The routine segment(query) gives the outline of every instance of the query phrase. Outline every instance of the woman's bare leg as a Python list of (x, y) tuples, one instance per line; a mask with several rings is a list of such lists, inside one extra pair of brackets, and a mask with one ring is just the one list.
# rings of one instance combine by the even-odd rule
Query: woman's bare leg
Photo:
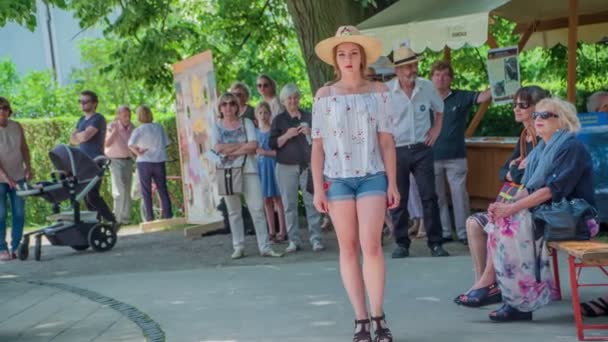
[[(354, 200), (339, 200), (329, 202), (329, 211), (337, 236), (339, 248), (340, 270), (344, 286), (346, 290), (351, 303), (354, 309), (357, 320), (367, 319), (368, 315), (366, 307), (363, 278), (359, 258), (359, 252), (360, 248), (359, 243), (356, 207)], [(380, 235), (375, 237), (379, 239)]]
[(365, 286), (369, 298), (371, 315), (377, 317), (382, 316), (384, 312), (383, 310), (385, 283), (385, 265), (381, 242), (381, 237), (386, 208), (386, 198), (378, 196), (367, 196), (358, 200), (356, 205), (359, 230), (359, 239), (363, 255), (363, 275), (365, 282)]
[(273, 198), (264, 198), (264, 208), (266, 217), (268, 224), (269, 230), (269, 234), (271, 237), (275, 236), (276, 232), (276, 225), (274, 217), (274, 202)]
[(475, 284), (479, 281), (486, 266), (487, 246), (487, 235), (479, 223), (473, 218), (469, 217), (466, 222), (466, 229), (469, 242), (469, 247), (475, 273)]

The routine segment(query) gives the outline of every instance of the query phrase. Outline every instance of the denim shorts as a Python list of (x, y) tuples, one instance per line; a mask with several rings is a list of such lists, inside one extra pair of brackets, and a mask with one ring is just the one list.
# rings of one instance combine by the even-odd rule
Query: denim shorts
[(387, 188), (387, 178), (385, 172), (381, 172), (374, 174), (369, 174), (360, 177), (338, 178), (326, 178), (326, 195), (329, 201), (343, 200), (347, 200), (351, 199), (355, 200), (367, 196), (386, 196)]

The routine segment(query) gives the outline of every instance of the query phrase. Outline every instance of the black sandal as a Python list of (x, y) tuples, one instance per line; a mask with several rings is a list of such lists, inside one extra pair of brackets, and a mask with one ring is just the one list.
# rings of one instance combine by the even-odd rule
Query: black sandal
[(385, 314), (381, 315), (383, 316), (377, 317), (371, 317), (371, 321), (375, 323), (375, 332), (374, 330), (375, 337), (374, 342), (393, 342), (393, 337), (391, 332), (387, 325), (385, 318)]
[(590, 301), (586, 303), (580, 303), (581, 308), (581, 312), (583, 316), (590, 317), (595, 317), (608, 315), (608, 302), (601, 297)]
[(477, 289), (471, 290), (464, 294), (458, 296), (453, 300), (456, 304), (464, 306), (473, 308), (480, 307), (492, 304), (496, 304), (502, 302), (502, 293), (496, 282), (491, 285)]
[(369, 326), (370, 328), (370, 320), (368, 319), (364, 319), (362, 320), (355, 320), (355, 332), (353, 340), (353, 342), (372, 342), (370, 331)]

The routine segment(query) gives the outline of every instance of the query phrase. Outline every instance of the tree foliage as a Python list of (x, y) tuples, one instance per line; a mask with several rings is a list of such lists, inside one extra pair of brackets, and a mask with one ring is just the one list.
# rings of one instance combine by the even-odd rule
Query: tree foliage
[[(4, 26), (9, 22), (14, 22), (22, 26), (26, 27), (31, 31), (33, 31), (37, 25), (36, 11), (37, 7), (36, 0), (0, 0), (0, 27)], [(66, 0), (44, 0), (43, 3), (61, 8), (67, 8)]]
[[(76, 101), (78, 91), (87, 88), (96, 90), (101, 97), (100, 110), (105, 114), (111, 114), (118, 105), (148, 103), (161, 112), (172, 111), (173, 96), (171, 64), (205, 50), (212, 50), (220, 92), (226, 90), (233, 81), (240, 80), (254, 86), (257, 74), (268, 73), (281, 85), (293, 81), (302, 89), (304, 106), (311, 106), (311, 89), (331, 78), (331, 70), (315, 57), (313, 49), (317, 41), (333, 34), (337, 26), (356, 23), (392, 4), (395, 0), (89, 0), (44, 0), (49, 4), (74, 12), (83, 28), (96, 27), (103, 29), (105, 39), (86, 41), (82, 47), (84, 68), (71, 75), (74, 82), (66, 87), (56, 87), (49, 74), (34, 72), (19, 78), (10, 63), (0, 63), (0, 91), (12, 99), (18, 111), (29, 116), (56, 116), (79, 113)], [(520, 64), (523, 83), (540, 85), (561, 96), (566, 94), (566, 49), (560, 45), (548, 50), (537, 49), (521, 53)], [(599, 44), (578, 44), (577, 107), (583, 112), (585, 99), (592, 91), (608, 88), (608, 81), (604, 67), (608, 61), (608, 46)], [(455, 88), (484, 90), (487, 86), (486, 59), (488, 47), (466, 48), (451, 52), (453, 65), (456, 70)], [(0, 26), (11, 20), (32, 29), (35, 24), (36, 1), (32, 0), (0, 0)], [(512, 120), (510, 107), (493, 105), (476, 133), (480, 135), (515, 134), (519, 128)], [(512, 36), (513, 24), (495, 17), (491, 29), (500, 47), (516, 44), (518, 37)], [(427, 76), (430, 63), (442, 58), (442, 53), (427, 52), (420, 66), (421, 76)]]

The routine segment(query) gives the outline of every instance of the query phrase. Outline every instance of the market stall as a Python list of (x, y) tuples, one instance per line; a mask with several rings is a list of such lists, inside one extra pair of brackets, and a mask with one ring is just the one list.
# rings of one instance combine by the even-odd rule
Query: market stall
[[(457, 49), (465, 47), (478, 47), (486, 43), (492, 48), (498, 47), (492, 33), (488, 30), (493, 16), (501, 17), (516, 23), (514, 34), (520, 37), (518, 47), (520, 51), (540, 46), (546, 48), (561, 44), (568, 47), (567, 99), (571, 101), (575, 101), (576, 87), (576, 43), (580, 41), (590, 43), (601, 41), (608, 35), (608, 0), (428, 0), (422, 1), (402, 0), (358, 25), (362, 32), (375, 36), (381, 40), (386, 54), (397, 44), (408, 39), (411, 48), (419, 54), (427, 49), (434, 51), (443, 51), (446, 59), (450, 59), (450, 49)], [(498, 138), (471, 139), (490, 104), (485, 102), (480, 108), (470, 123), (466, 133), (469, 168), (468, 185), (472, 208), (482, 209), (494, 199), (501, 184), (497, 176), (497, 172), (518, 139)]]

